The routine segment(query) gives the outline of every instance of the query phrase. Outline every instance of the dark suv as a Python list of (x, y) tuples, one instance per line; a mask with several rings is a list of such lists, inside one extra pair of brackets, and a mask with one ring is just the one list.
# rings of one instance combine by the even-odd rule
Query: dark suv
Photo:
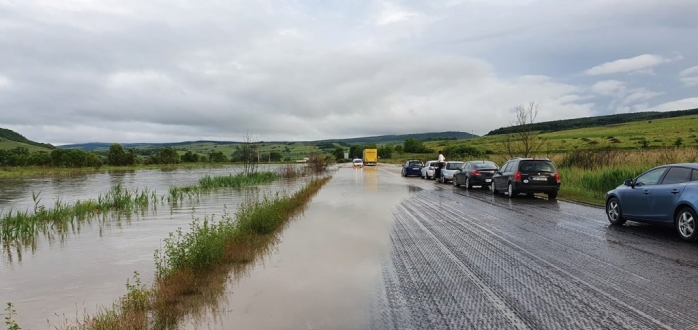
[(520, 193), (526, 193), (529, 195), (536, 193), (546, 193), (549, 199), (555, 199), (561, 183), (561, 178), (554, 165), (548, 158), (515, 158), (507, 161), (493, 177), (493, 183), (491, 187), (492, 194), (496, 194), (501, 191), (506, 191), (509, 197), (513, 197)]

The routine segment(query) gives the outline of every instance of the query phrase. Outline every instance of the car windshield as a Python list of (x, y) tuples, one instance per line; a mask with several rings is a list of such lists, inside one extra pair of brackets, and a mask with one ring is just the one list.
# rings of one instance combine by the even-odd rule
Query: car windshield
[(446, 167), (446, 169), (452, 170), (459, 169), (463, 164), (463, 162), (449, 162)]
[(356, 163), (360, 163), (363, 161), (359, 159), (356, 159), (352, 162)]
[(423, 165), (421, 161), (409, 161), (408, 166), (421, 166)]
[(547, 161), (541, 161), (534, 160), (532, 161), (521, 161), (520, 171), (525, 172), (554, 172), (555, 169), (551, 162)]

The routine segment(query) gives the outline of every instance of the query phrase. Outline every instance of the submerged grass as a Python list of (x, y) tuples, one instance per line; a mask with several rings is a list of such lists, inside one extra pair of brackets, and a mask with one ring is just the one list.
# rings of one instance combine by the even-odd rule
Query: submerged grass
[(51, 209), (40, 204), (41, 198), (39, 193), (33, 195), (35, 205), (33, 211), (10, 211), (0, 215), (0, 243), (15, 241), (27, 241), (40, 232), (54, 231), (63, 232), (73, 225), (91, 220), (98, 215), (103, 215), (109, 212), (130, 213), (147, 210), (151, 205), (154, 209), (157, 204), (167, 202), (171, 204), (182, 202), (186, 197), (190, 200), (195, 200), (200, 197), (201, 192), (212, 189), (227, 187), (238, 188), (271, 182), (280, 178), (279, 174), (272, 172), (260, 172), (246, 175), (205, 176), (199, 180), (199, 184), (194, 186), (180, 187), (171, 188), (168, 196), (158, 196), (155, 191), (146, 189), (140, 190), (129, 190), (118, 185), (103, 195), (101, 193), (96, 199), (78, 200), (71, 204), (57, 199)]
[(57, 199), (51, 209), (39, 204), (41, 200), (40, 193), (32, 195), (35, 204), (33, 212), (25, 211), (11, 211), (0, 215), (0, 241), (28, 240), (39, 232), (48, 230), (61, 231), (67, 230), (76, 221), (80, 222), (87, 221), (97, 215), (112, 211), (127, 212), (144, 209), (157, 202), (156, 194), (148, 189), (140, 190), (129, 190), (118, 185), (103, 195), (99, 195), (97, 199), (79, 200), (71, 204)]
[(167, 329), (175, 327), (179, 319), (185, 315), (200, 310), (202, 305), (213, 306), (223, 293), (226, 280), (232, 269), (235, 274), (261, 254), (267, 252), (272, 243), (276, 241), (276, 233), (294, 216), (300, 212), (310, 200), (331, 177), (319, 179), (314, 179), (293, 195), (287, 196), (278, 194), (243, 203), (234, 216), (224, 213), (218, 221), (214, 221), (215, 216), (206, 217), (202, 220), (194, 219), (188, 232), (180, 230), (170, 234), (164, 241), (164, 247), (155, 251), (156, 278), (152, 288), (146, 288), (136, 276), (134, 285), (127, 284), (127, 294), (110, 308), (99, 311), (96, 315), (87, 317), (76, 326), (67, 327), (67, 329), (142, 329), (146, 328)]

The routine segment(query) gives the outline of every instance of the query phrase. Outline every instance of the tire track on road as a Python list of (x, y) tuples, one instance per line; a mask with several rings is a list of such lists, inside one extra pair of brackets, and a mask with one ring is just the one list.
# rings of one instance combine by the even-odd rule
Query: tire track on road
[[(374, 329), (460, 329), (464, 328), (481, 329), (617, 329), (698, 328), (698, 321), (691, 317), (692, 306), (697, 302), (690, 292), (678, 292), (663, 285), (655, 285), (651, 279), (621, 265), (609, 262), (626, 254), (640, 253), (620, 245), (613, 246), (597, 236), (592, 240), (572, 239), (578, 230), (597, 230), (598, 223), (580, 224), (577, 229), (563, 226), (545, 228), (546, 223), (557, 222), (554, 215), (539, 217), (536, 212), (517, 211), (518, 207), (502, 208), (477, 199), (455, 200), (442, 190), (420, 192), (400, 204), (394, 212), (396, 223), (391, 235), (393, 253), (384, 273), (385, 301), (391, 301), (374, 324)], [(514, 222), (515, 226), (503, 230), (502, 223)], [(602, 248), (585, 250), (597, 243), (603, 243)], [(610, 253), (614, 258), (598, 258), (603, 253)], [(570, 216), (558, 211), (557, 217)], [(534, 202), (522, 207), (535, 206)], [(675, 269), (684, 267), (676, 263)]]

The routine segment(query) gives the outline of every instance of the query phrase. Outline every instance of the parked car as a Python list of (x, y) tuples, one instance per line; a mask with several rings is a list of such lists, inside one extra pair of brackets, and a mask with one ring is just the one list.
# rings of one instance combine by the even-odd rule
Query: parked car
[(363, 165), (363, 160), (361, 159), (356, 158), (355, 160), (354, 158), (352, 162), (354, 167), (362, 167)]
[(436, 180), (441, 183), (446, 183), (452, 180), (454, 174), (458, 172), (461, 167), (465, 162), (459, 161), (446, 161), (444, 167), (440, 170), (441, 174)]
[(474, 161), (468, 161), (463, 164), (460, 170), (454, 174), (453, 183), (456, 187), (463, 185), (468, 189), (472, 188), (474, 186), (489, 187), (492, 181), (492, 177), (499, 168), (494, 162), (481, 160), (476, 160)]
[(659, 166), (649, 170), (635, 178), (626, 180), (623, 184), (612, 190), (608, 191), (606, 199), (606, 213), (611, 225), (623, 225), (627, 220), (673, 226), (684, 241), (695, 241), (698, 237), (698, 231), (696, 227), (698, 203), (698, 163), (690, 163), (688, 164), (675, 164)]
[(413, 175), (420, 176), (421, 176), (421, 170), (424, 166), (424, 165), (421, 160), (408, 160), (403, 164), (402, 171), (402, 176), (404, 177)]
[(435, 169), (438, 164), (438, 160), (431, 160), (426, 162), (424, 166), (421, 170), (421, 177), (424, 179), (433, 179), (434, 177)]
[(500, 191), (505, 191), (510, 198), (515, 196), (520, 193), (525, 193), (531, 196), (535, 193), (546, 193), (549, 199), (555, 199), (559, 190), (561, 183), (561, 177), (554, 165), (548, 158), (515, 158), (508, 161), (493, 175), (491, 189), (492, 193), (496, 194)]

